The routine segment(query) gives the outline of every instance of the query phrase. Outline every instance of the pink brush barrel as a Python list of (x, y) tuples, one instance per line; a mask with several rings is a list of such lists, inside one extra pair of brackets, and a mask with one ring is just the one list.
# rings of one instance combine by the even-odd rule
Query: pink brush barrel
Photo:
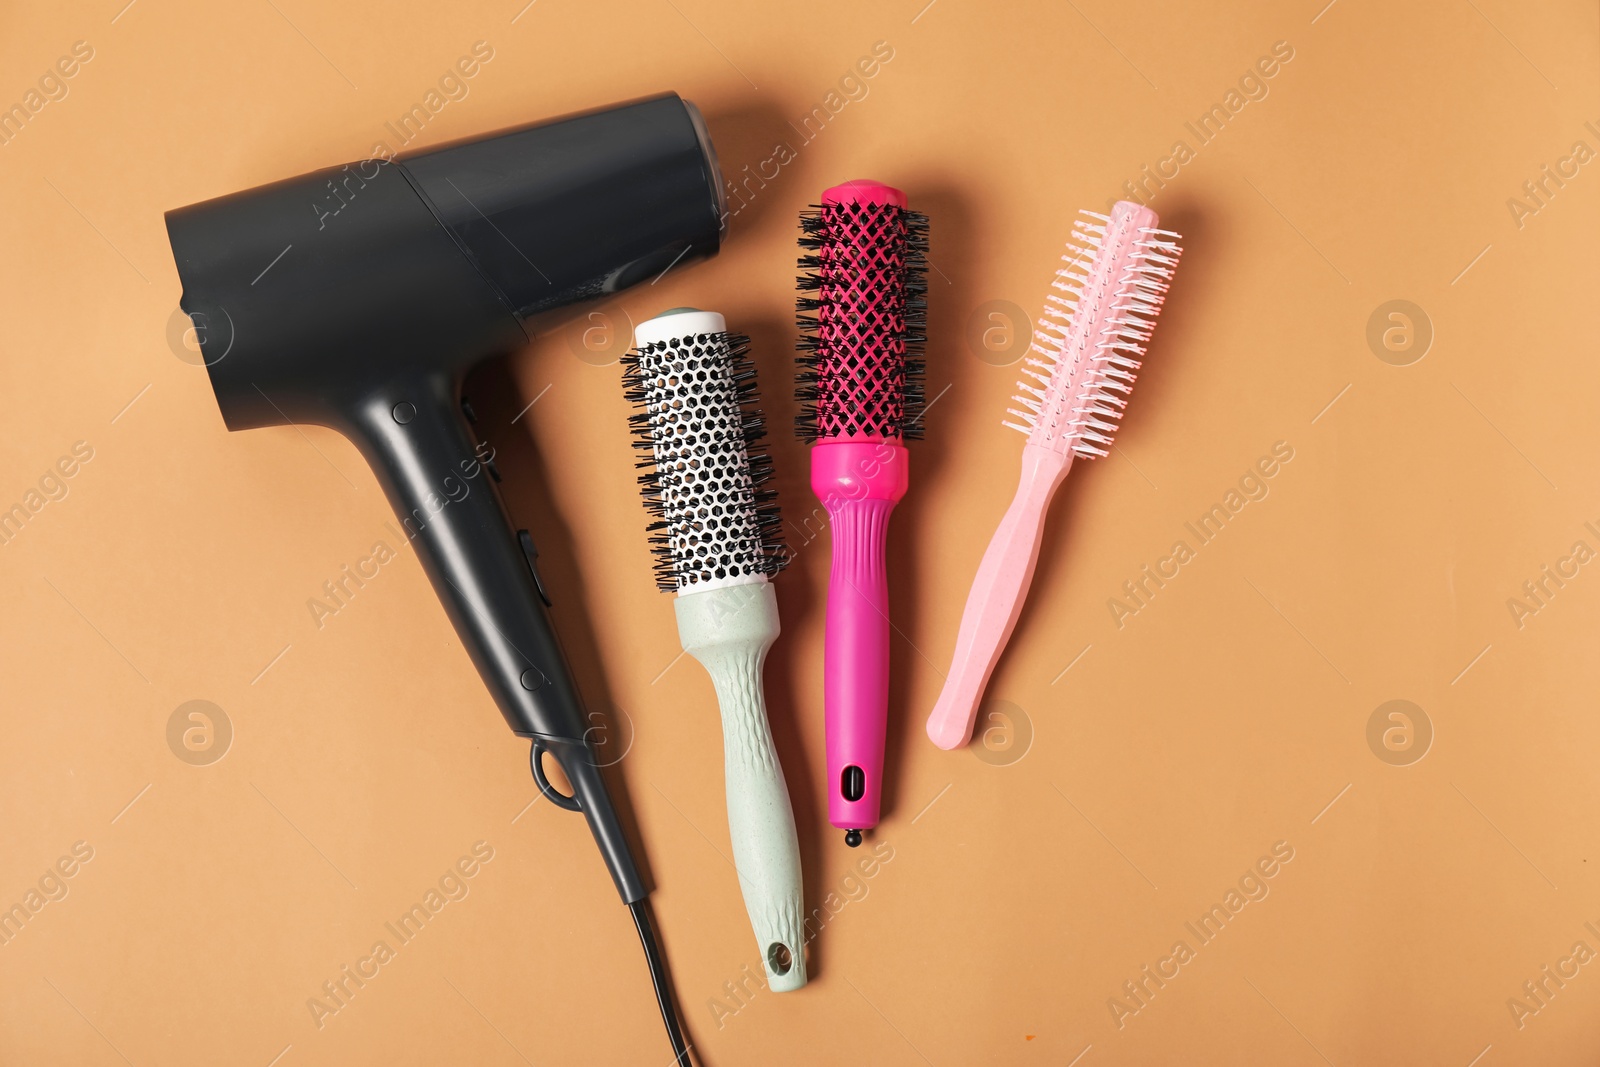
[(831, 518), (833, 556), (827, 606), (824, 676), (829, 818), (853, 847), (879, 821), (889, 685), (890, 633), (885, 551), (889, 515), (908, 487), (908, 460), (902, 440), (907, 397), (906, 373), (907, 264), (901, 214), (881, 208), (905, 209), (906, 197), (896, 188), (860, 179), (825, 190), (822, 199), (824, 234), (816, 266), (818, 301), (815, 334), (816, 441), (812, 451), (812, 486)]

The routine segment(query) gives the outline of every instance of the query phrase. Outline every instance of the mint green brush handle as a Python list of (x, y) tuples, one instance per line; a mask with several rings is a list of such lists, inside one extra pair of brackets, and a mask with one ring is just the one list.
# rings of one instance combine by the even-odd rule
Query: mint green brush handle
[(759, 944), (769, 986), (775, 992), (796, 990), (806, 984), (800, 856), (790, 799), (772, 741), (763, 692), (762, 671), (767, 652), (780, 631), (775, 594), (765, 580), (679, 595), (674, 602), (683, 648), (703, 664), (711, 676), (721, 710), (724, 738), (727, 804), (734, 859), (750, 920)]

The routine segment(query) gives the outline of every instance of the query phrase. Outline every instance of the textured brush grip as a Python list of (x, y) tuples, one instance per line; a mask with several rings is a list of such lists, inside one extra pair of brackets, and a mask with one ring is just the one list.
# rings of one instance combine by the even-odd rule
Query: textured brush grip
[[(824, 685), (829, 822), (842, 829), (869, 829), (879, 822), (889, 679), (889, 627), (885, 551), (888, 521), (894, 505), (886, 500), (843, 501), (829, 508), (832, 533), (832, 563), (827, 603)], [(846, 768), (856, 768), (860, 774), (847, 783)]]
[(1070, 468), (1071, 456), (1029, 443), (1024, 447), (1021, 477), (1016, 495), (1001, 521), (980, 563), (963, 613), (950, 672), (926, 726), (929, 737), (941, 748), (954, 749), (969, 742), (984, 690), (1018, 618), (1036, 566), (1049, 502)]
[[(767, 652), (780, 631), (775, 594), (765, 580), (680, 595), (674, 600), (683, 648), (703, 664), (713, 680), (723, 722), (727, 804), (734, 859), (749, 918), (760, 948), (769, 988), (782, 993), (806, 985), (801, 871), (798, 841), (789, 796), (772, 740), (762, 686), (762, 670)], [(788, 967), (780, 972), (781, 948), (787, 950)]]
[[(832, 564), (827, 606), (824, 681), (829, 821), (841, 829), (868, 829), (879, 822), (888, 697), (890, 628), (885, 552), (889, 515), (907, 488), (907, 456), (902, 445), (880, 442), (818, 444), (812, 450), (812, 485), (829, 512), (832, 534)], [(854, 766), (860, 773), (848, 787), (845, 772)]]

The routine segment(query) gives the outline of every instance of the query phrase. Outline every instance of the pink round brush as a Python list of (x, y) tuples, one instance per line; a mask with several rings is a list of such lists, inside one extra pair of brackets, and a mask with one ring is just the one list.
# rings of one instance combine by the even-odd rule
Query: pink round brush
[(1050, 295), (1031, 350), (1043, 358), (1028, 358), (1017, 399), (1023, 408), (1008, 411), (1020, 421), (1003, 423), (1026, 434), (1019, 488), (980, 562), (961, 620), (952, 666), (927, 724), (928, 735), (940, 748), (953, 749), (969, 742), (982, 694), (1017, 620), (1036, 565), (1048, 505), (1076, 457), (1106, 457), (1180, 253), (1176, 234), (1157, 228), (1157, 215), (1146, 207), (1125, 201), (1116, 203), (1110, 216), (1085, 211), (1075, 228), (1054, 287), (1066, 295)]
[(830, 823), (844, 830), (852, 848), (879, 819), (889, 677), (889, 609), (885, 563), (886, 532), (891, 511), (907, 489), (908, 465), (903, 440), (918, 438), (923, 405), (921, 348), (924, 340), (926, 217), (908, 209), (902, 191), (873, 181), (856, 180), (825, 190), (820, 207), (804, 213), (801, 267), (809, 272), (798, 281), (806, 295), (798, 300), (802, 333), (797, 395), (803, 404), (797, 427), (803, 439), (813, 442), (811, 483), (831, 520), (833, 551), (826, 620), (824, 696)]

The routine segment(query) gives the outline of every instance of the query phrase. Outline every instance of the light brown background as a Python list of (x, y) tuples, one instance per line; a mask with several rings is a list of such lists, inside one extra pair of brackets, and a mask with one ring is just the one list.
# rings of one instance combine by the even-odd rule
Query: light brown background
[[(408, 551), (319, 631), (305, 602), (388, 533), (386, 503), (352, 446), (321, 429), (226, 433), (194, 355), (166, 339), (179, 293), (162, 211), (365, 154), (477, 39), (495, 56), (420, 138), (432, 143), (670, 88), (703, 106), (730, 178), (788, 141), (798, 155), (741, 210), (721, 258), (673, 273), (473, 381), (516, 516), (535, 530), (581, 684), (595, 708), (623, 710), (636, 735), (617, 775), (644, 839), (677, 990), (705, 1064), (1579, 1064), (1600, 1052), (1600, 964), (1590, 964), (1519, 1031), (1505, 1002), (1600, 923), (1600, 725), (1595, 714), (1600, 582), (1591, 563), (1519, 631), (1505, 603), (1600, 520), (1594, 251), (1600, 184), (1593, 162), (1519, 229), (1505, 202), (1600, 123), (1594, 5), (1469, 2), (1001, 6), (943, 0), (805, 9), (685, 0), (632, 3), (96, 3), (8, 6), (0, 16), (0, 102), (10, 103), (78, 39), (96, 56), (0, 155), (0, 501), (9, 506), (79, 439), (95, 456), (0, 555), (0, 668), (6, 707), (0, 757), (0, 904), (10, 906), (79, 839), (95, 856), (0, 955), (0, 1061), (10, 1064), (666, 1063), (667, 1052), (634, 935), (580, 820), (532, 800), (525, 745), (508, 734)], [(710, 1004), (756, 955), (729, 863), (717, 716), (704, 672), (679, 654), (669, 601), (653, 591), (607, 332), (677, 304), (711, 306), (754, 336), (783, 508), (798, 523), (815, 506), (789, 425), (795, 213), (827, 184), (862, 175), (897, 183), (932, 217), (928, 427), (894, 531), (895, 664), (884, 865), (813, 943), (811, 986), (719, 1018)], [(1005, 300), (1036, 315), (1070, 220), (1156, 160), (1278, 40), (1295, 56), (1153, 203), (1188, 248), (1114, 457), (1076, 470), (1056, 502), (1032, 599), (989, 694), (1020, 707), (1032, 747), (941, 753), (923, 737), (972, 571), (1011, 490), (1021, 438), (998, 425), (1017, 371), (969, 342), (981, 304)], [(820, 664), (828, 543), (792, 534), (799, 558), (777, 582), (785, 630), (766, 671), (772, 717), (797, 809), (811, 907), (845, 891), (852, 855), (824, 818)], [(319, 1031), (305, 1004), (478, 839), (496, 850), (470, 889)], [(1295, 850), (1270, 889), (1119, 1030), (1107, 1003), (1278, 840)], [(1105, 604), (1280, 439), (1295, 457), (1220, 536), (1119, 631)], [(1364, 340), (1369, 314), (1397, 297), (1425, 308), (1436, 334), (1426, 358), (1405, 368), (1380, 363)], [(1368, 750), (1367, 718), (1391, 698), (1419, 704), (1437, 734), (1425, 759), (1396, 768)], [(225, 759), (190, 767), (167, 748), (168, 716), (191, 698), (221, 705), (236, 731)], [(895, 56), (810, 144), (792, 129), (880, 39)]]

